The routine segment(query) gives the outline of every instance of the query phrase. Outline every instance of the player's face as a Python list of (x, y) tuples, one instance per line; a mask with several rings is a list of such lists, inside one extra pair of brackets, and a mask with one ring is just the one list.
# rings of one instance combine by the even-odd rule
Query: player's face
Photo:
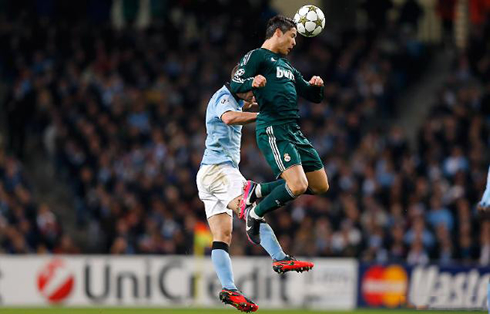
[(278, 50), (280, 54), (284, 55), (288, 55), (294, 47), (296, 44), (297, 31), (296, 28), (291, 28), (291, 29), (284, 33), (279, 32), (283, 35), (280, 35), (279, 39)]

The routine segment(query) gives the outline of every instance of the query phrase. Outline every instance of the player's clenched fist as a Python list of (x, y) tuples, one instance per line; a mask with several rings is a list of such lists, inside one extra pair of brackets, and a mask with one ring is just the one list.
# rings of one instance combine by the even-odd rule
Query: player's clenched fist
[(265, 77), (261, 75), (256, 75), (258, 76), (255, 76), (253, 81), (252, 83), (252, 87), (255, 88), (261, 88), (265, 86), (267, 81)]
[(323, 86), (324, 84), (324, 83), (321, 77), (317, 76), (313, 76), (310, 80), (310, 82), (309, 80), (310, 85), (315, 86)]

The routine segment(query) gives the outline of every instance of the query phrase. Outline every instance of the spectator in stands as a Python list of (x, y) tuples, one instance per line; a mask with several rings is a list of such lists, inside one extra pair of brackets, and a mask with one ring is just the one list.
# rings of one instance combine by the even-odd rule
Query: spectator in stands
[[(225, 41), (225, 34), (245, 27), (239, 20), (247, 20), (247, 10), (237, 12), (233, 17), (225, 11), (214, 11), (217, 26), (204, 17), (212, 8), (201, 11), (179, 2), (175, 8), (191, 18), (180, 21), (164, 17), (144, 30), (126, 29), (116, 31), (104, 23), (95, 26), (78, 19), (64, 21), (68, 24), (21, 18), (14, 14), (0, 18), (6, 27), (0, 27), (2, 77), (9, 85), (9, 121), (23, 121), (27, 124), (11, 124), (14, 143), (22, 143), (24, 130), (34, 139), (43, 140), (62, 182), (71, 188), (81, 230), (90, 230), (91, 252), (122, 254), (188, 254), (192, 244), (193, 225), (204, 216), (194, 183), (203, 147), (205, 132), (202, 122), (209, 94), (224, 80), (240, 55), (255, 45), (254, 38), (242, 39), (231, 36)], [(414, 38), (401, 38), (398, 31), (373, 33), (354, 30), (332, 33), (327, 28), (319, 37), (298, 44), (298, 51), (290, 58), (306, 76), (319, 69), (327, 79), (325, 102), (316, 106), (300, 101), (303, 131), (317, 148), (330, 176), (331, 192), (324, 197), (302, 197), (289, 205), (289, 210), (270, 219), (285, 250), (298, 254), (326, 256), (353, 256), (372, 261), (407, 261), (411, 263), (426, 263), (429, 258), (445, 263), (455, 260), (488, 263), (487, 226), (478, 230), (473, 207), (482, 192), (488, 162), (484, 158), (489, 146), (489, 115), (488, 53), (481, 44), (489, 40), (486, 32), (474, 32), (467, 54), (462, 53), (419, 134), (417, 145), (413, 146), (400, 128), (379, 123), (379, 117), (391, 119), (396, 111), (394, 98), (409, 82), (401, 78), (413, 79), (417, 73), (412, 71), (427, 60), (422, 44)], [(13, 253), (30, 252), (54, 252), (75, 253), (80, 251), (63, 229), (49, 206), (37, 205), (18, 160), (6, 155), (0, 148), (0, 250)], [(245, 176), (270, 181), (271, 175), (256, 148), (253, 131), (245, 127), (242, 148), (242, 170)], [(237, 240), (232, 254), (263, 254)], [(386, 16), (392, 1), (378, 1), (383, 10), (370, 14)], [(12, 149), (18, 156), (22, 153), (24, 145), (12, 144)], [(29, 118), (19, 116), (18, 108), (28, 108)], [(196, 26), (202, 30), (202, 36), (191, 35)], [(263, 26), (253, 24), (247, 34)], [(234, 237), (245, 239), (239, 228)], [(177, 29), (185, 29), (183, 37)]]
[[(62, 229), (58, 222), (56, 217), (46, 204), (38, 205), (33, 196), (22, 169), (20, 161), (19, 161), (5, 153), (4, 149), (0, 146), (0, 252), (5, 252), (15, 254), (21, 254), (39, 252), (47, 252), (54, 251), (55, 246), (62, 245), (63, 241), (72, 241), (68, 235), (62, 236)], [(72, 243), (72, 249), (77, 250), (76, 246)]]

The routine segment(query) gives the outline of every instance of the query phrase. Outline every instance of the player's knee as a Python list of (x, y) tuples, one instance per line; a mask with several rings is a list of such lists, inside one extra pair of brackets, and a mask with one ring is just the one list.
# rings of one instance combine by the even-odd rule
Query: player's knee
[(327, 181), (322, 184), (318, 186), (313, 187), (309, 187), (309, 188), (313, 193), (314, 194), (322, 194), (326, 193), (329, 189), (329, 185), (328, 181)]
[(291, 184), (288, 183), (288, 186), (293, 194), (296, 196), (298, 196), (305, 193), (308, 187), (308, 181), (298, 180), (297, 181), (291, 182)]
[(323, 191), (322, 192), (322, 193), (326, 193), (329, 189), (330, 188), (328, 180), (327, 182), (326, 180)]
[(216, 233), (213, 238), (213, 241), (223, 242), (229, 245), (231, 244), (232, 236), (231, 230), (221, 230), (221, 231)]

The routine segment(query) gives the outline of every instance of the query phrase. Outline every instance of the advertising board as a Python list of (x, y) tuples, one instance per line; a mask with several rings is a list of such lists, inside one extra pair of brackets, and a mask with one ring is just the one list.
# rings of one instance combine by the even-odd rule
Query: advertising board
[(381, 265), (364, 265), (360, 266), (359, 274), (358, 305), (362, 307), (380, 307), (397, 308), (401, 307), (443, 309), (487, 309), (487, 288), (490, 278), (490, 267), (444, 266), (433, 265), (425, 266), (409, 266), (397, 264)]
[[(14, 256), (0, 256), (0, 306), (41, 306), (55, 304), (70, 306), (142, 306), (161, 307), (198, 306), (213, 307), (221, 304), (217, 297), (221, 287), (209, 258), (197, 258), (181, 256), (150, 256), (122, 257), (100, 256)], [(314, 269), (308, 273), (279, 275), (272, 271), (270, 258), (234, 258), (233, 263), (235, 283), (244, 293), (264, 308), (305, 307), (327, 309), (353, 309), (356, 304), (357, 271), (358, 265), (354, 259), (313, 259), (316, 265)]]

